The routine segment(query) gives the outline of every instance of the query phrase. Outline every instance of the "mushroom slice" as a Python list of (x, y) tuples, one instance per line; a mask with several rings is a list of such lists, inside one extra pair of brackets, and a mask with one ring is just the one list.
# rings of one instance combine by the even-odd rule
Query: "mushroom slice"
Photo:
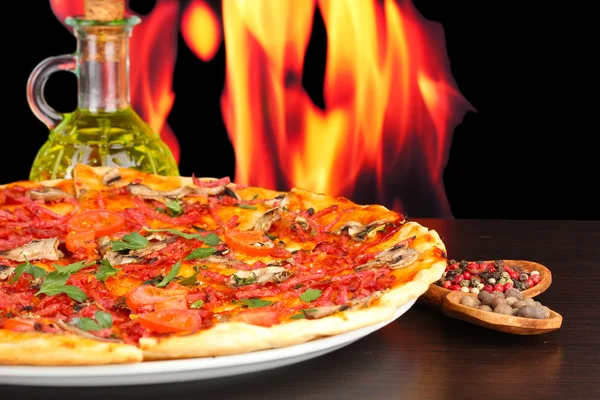
[(64, 331), (71, 333), (84, 338), (92, 339), (96, 340), (109, 342), (122, 343), (122, 340), (109, 338), (104, 338), (96, 336), (85, 331), (81, 329), (74, 325), (69, 324), (61, 320), (56, 320), (55, 325)]
[(113, 251), (110, 239), (103, 237), (98, 240), (101, 255), (102, 253), (104, 259), (108, 260), (113, 265), (119, 265), (137, 263), (143, 260), (147, 256), (157, 251), (163, 250), (169, 244), (175, 241), (176, 239), (174, 236), (165, 238), (164, 240), (152, 242), (143, 248), (138, 250), (132, 250), (125, 254), (122, 252)]
[(200, 260), (204, 263), (210, 263), (223, 265), (229, 267), (235, 267), (246, 266), (246, 264), (241, 261), (237, 260), (237, 259), (214, 255), (212, 255), (202, 259)]
[(242, 200), (240, 196), (234, 191), (230, 188), (225, 186), (223, 188), (222, 195), (231, 197), (239, 201)]
[(361, 299), (353, 300), (341, 305), (325, 306), (315, 308), (305, 309), (302, 311), (307, 319), (317, 319), (325, 317), (342, 311), (358, 309), (363, 308), (368, 305), (371, 301), (376, 299), (381, 296), (381, 292), (375, 292)]
[(404, 243), (399, 245), (396, 245), (389, 249), (384, 251), (374, 258), (375, 259), (359, 266), (355, 267), (356, 272), (362, 271), (374, 268), (389, 267), (393, 269), (397, 269), (405, 267), (411, 264), (416, 260), (417, 260), (420, 254), (417, 249), (406, 247)]
[(0, 265), (0, 281), (4, 281), (5, 280), (14, 272), (15, 269), (16, 268), (5, 265)]
[(45, 202), (56, 201), (61, 200), (67, 198), (72, 198), (73, 196), (65, 192), (58, 188), (52, 187), (43, 187), (38, 189), (32, 189), (27, 192), (28, 197), (34, 200), (41, 200)]
[(278, 208), (274, 208), (269, 210), (264, 214), (260, 217), (258, 219), (251, 230), (259, 230), (264, 232), (268, 232), (271, 228), (272, 224), (277, 221), (281, 220), (281, 216)]
[(114, 168), (115, 169), (112, 169), (104, 175), (102, 179), (102, 183), (106, 186), (109, 186), (118, 181), (122, 179), (122, 178), (118, 169)]
[(179, 199), (189, 195), (204, 195), (204, 196), (220, 194), (225, 190), (225, 186), (209, 187), (197, 187), (195, 188), (187, 186), (183, 186), (170, 191), (156, 191), (143, 184), (128, 184), (127, 188), (131, 194), (142, 198), (159, 200), (164, 199)]
[(0, 251), (0, 256), (12, 260), (19, 261), (32, 260), (40, 260), (42, 259), (55, 261), (60, 259), (62, 252), (58, 250), (59, 238), (51, 238), (49, 239), (44, 239), (34, 240), (22, 246), (10, 250)]
[(281, 194), (272, 199), (264, 201), (264, 204), (266, 204), (272, 207), (274, 207), (276, 203), (279, 203), (279, 208), (287, 207), (288, 204), (289, 206), (289, 199), (285, 194)]
[(384, 229), (390, 222), (385, 220), (378, 220), (370, 223), (365, 226), (358, 222), (354, 221), (349, 221), (336, 232), (338, 234), (342, 233), (343, 231), (347, 231), (348, 233), (353, 239), (361, 241), (366, 239), (368, 237), (373, 237), (376, 232)]
[(284, 268), (280, 267), (265, 267), (250, 271), (241, 270), (230, 276), (230, 280), (229, 285), (233, 287), (237, 287), (255, 283), (264, 284), (268, 282), (281, 283), (290, 277), (292, 273)]

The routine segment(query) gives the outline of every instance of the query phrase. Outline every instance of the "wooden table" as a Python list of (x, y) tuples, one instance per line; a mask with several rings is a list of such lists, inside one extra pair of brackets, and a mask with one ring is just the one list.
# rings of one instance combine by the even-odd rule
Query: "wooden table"
[(449, 257), (459, 259), (522, 259), (540, 262), (553, 270), (554, 284), (537, 299), (563, 315), (563, 327), (557, 331), (537, 336), (513, 336), (496, 332), (439, 315), (417, 305), (392, 324), (349, 346), (318, 358), (278, 369), (241, 376), (213, 380), (137, 387), (75, 388), (64, 389), (58, 388), (0, 387), (2, 399), (49, 398), (103, 399), (257, 399), (441, 399), (446, 398), (477, 399), (577, 399), (600, 398), (600, 221), (537, 221), (419, 220), (422, 224), (438, 231), (447, 246)]

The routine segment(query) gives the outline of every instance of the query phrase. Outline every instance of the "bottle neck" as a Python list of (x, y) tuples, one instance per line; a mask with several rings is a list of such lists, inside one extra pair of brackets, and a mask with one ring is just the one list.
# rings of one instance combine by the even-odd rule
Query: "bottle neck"
[(114, 112), (125, 109), (130, 107), (129, 78), (129, 40), (130, 30), (122, 27), (87, 27), (76, 32), (77, 39), (78, 69), (78, 108), (94, 113), (103, 112)]

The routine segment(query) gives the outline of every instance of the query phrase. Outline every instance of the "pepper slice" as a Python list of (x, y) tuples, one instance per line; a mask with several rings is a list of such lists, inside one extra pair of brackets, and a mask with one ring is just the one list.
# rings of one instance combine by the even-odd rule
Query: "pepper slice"
[(199, 313), (194, 310), (161, 310), (137, 315), (141, 325), (146, 328), (159, 333), (193, 332), (201, 329), (202, 319)]

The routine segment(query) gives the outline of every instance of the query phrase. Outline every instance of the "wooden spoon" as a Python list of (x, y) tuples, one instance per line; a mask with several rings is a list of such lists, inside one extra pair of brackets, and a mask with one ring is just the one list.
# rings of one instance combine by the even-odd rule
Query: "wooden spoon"
[[(521, 292), (523, 298), (533, 298), (546, 290), (552, 284), (552, 275), (549, 269), (543, 265), (535, 262), (519, 260), (504, 260), (504, 264), (511, 267), (518, 266), (525, 272), (538, 271), (540, 274), (540, 282), (534, 286)], [(449, 290), (435, 284), (430, 284), (429, 289), (420, 297), (418, 302), (433, 309), (440, 311), (444, 303), (444, 299), (451, 293), (457, 293), (457, 292)], [(467, 294), (476, 297), (475, 294), (461, 292), (461, 294)]]
[(537, 319), (506, 315), (478, 309), (460, 304), (461, 297), (469, 294), (454, 291), (445, 297), (442, 309), (443, 314), (453, 318), (468, 322), (494, 330), (507, 333), (521, 335), (533, 335), (546, 333), (560, 328), (562, 324), (562, 316), (554, 311), (550, 310), (550, 318), (546, 319)]

